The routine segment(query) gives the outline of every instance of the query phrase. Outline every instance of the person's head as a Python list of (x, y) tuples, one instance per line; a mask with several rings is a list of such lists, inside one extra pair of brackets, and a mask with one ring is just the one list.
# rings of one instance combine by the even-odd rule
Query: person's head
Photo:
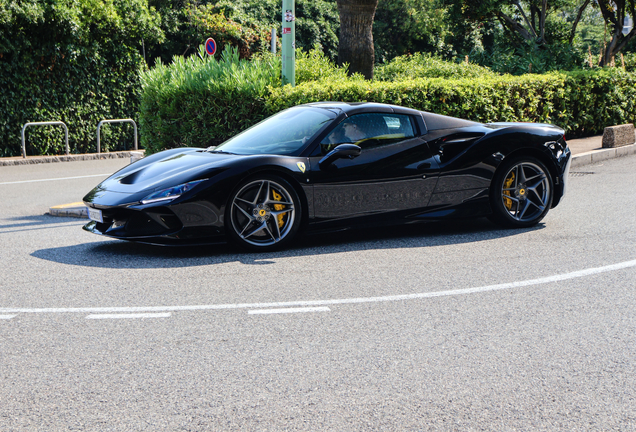
[(342, 128), (337, 128), (329, 134), (328, 138), (328, 142), (331, 144), (338, 144), (343, 142), (344, 138), (344, 132)]
[(366, 137), (366, 135), (359, 127), (354, 121), (350, 120), (343, 124), (344, 135), (348, 138), (353, 141), (357, 141), (362, 139)]

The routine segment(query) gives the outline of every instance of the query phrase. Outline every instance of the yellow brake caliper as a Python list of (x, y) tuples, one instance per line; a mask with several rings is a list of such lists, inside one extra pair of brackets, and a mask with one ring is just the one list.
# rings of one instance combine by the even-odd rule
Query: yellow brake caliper
[[(510, 211), (512, 210), (513, 201), (510, 199), (505, 197), (507, 196), (509, 197), (513, 195), (511, 195), (510, 191), (503, 191), (504, 198), (505, 198), (504, 203), (505, 207)], [(504, 182), (504, 189), (508, 189), (514, 184), (515, 176), (514, 172), (511, 172), (509, 176)]]
[[(280, 214), (276, 217), (278, 218), (278, 222), (279, 228), (282, 228), (284, 224), (284, 214)], [(282, 200), (282, 196), (272, 189), (272, 193), (274, 201), (280, 201)], [(274, 208), (276, 211), (280, 211), (284, 209), (284, 205), (280, 204), (274, 204)]]

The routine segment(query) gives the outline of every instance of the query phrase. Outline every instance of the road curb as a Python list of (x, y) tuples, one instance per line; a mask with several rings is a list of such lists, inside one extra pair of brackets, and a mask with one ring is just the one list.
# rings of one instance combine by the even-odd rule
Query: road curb
[(0, 160), (0, 166), (10, 166), (25, 165), (49, 163), (78, 161), (111, 159), (126, 158), (130, 158), (135, 160), (139, 159), (139, 154), (143, 155), (143, 151), (122, 151), (120, 152), (110, 152), (106, 153), (84, 154), (64, 155), (56, 156), (29, 156), (26, 158), (19, 157), (13, 158), (8, 158)]
[(63, 217), (70, 217), (88, 219), (88, 211), (86, 207), (83, 202), (74, 202), (76, 203), (65, 204), (54, 206), (50, 208), (48, 214), (52, 216)]
[(607, 160), (626, 156), (636, 154), (636, 144), (614, 148), (595, 150), (583, 153), (573, 156), (571, 166), (571, 168), (594, 164)]

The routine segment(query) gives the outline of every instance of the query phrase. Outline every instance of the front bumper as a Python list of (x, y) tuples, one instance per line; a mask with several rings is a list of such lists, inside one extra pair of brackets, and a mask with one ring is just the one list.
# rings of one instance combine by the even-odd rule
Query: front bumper
[(95, 203), (84, 203), (89, 207), (101, 210), (103, 222), (91, 221), (82, 228), (89, 232), (114, 238), (154, 244), (197, 244), (216, 243), (224, 237), (223, 218), (220, 210), (208, 203), (203, 202), (190, 202), (170, 206), (154, 205), (115, 206), (113, 207), (101, 206)]

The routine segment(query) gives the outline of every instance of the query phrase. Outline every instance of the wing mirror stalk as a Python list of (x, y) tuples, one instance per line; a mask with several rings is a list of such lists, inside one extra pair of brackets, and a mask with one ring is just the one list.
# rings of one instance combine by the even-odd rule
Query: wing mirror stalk
[(359, 146), (352, 144), (341, 144), (328, 153), (326, 156), (319, 161), (319, 167), (322, 169), (326, 168), (338, 159), (346, 158), (353, 159), (361, 154), (361, 149)]

